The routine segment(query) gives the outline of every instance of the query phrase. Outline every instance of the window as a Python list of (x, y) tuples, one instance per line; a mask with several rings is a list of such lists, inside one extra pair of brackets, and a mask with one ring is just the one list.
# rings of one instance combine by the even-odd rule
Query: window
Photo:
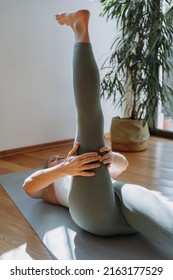
[[(170, 109), (170, 104), (173, 104), (173, 96), (170, 95), (170, 100), (168, 101), (166, 107), (167, 105), (168, 110), (165, 110), (161, 104), (159, 104), (158, 109), (158, 114), (156, 124), (156, 129), (152, 130), (151, 133), (151, 134), (159, 136), (166, 137), (173, 139), (173, 110)], [(163, 76), (163, 79), (167, 82), (169, 86), (173, 89), (173, 81), (172, 77), (168, 77), (165, 73)], [(173, 3), (173, 1), (171, 1), (170, 5), (166, 4), (164, 7), (165, 10), (168, 10)], [(170, 60), (171, 63), (173, 63), (173, 57), (171, 57)]]

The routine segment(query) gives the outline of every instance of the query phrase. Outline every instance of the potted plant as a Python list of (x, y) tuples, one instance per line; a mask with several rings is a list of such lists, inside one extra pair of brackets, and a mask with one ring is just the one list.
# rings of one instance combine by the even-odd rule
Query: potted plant
[[(159, 101), (164, 108), (173, 97), (173, 90), (164, 78), (166, 73), (167, 77), (172, 73), (173, 65), (169, 59), (173, 54), (172, 48), (173, 46), (173, 8), (170, 6), (171, 0), (152, 0), (105, 0), (102, 4), (103, 9), (101, 15), (108, 20), (111, 19), (116, 20), (119, 31), (119, 35), (114, 40), (110, 49), (110, 54), (103, 64), (104, 76), (101, 82), (101, 97), (112, 100), (116, 107), (120, 107), (124, 108), (124, 118), (116, 117), (112, 118), (111, 131), (112, 150), (131, 151), (140, 151), (146, 149), (149, 136), (149, 131), (148, 126), (152, 128), (156, 128), (156, 119)], [(127, 124), (127, 131), (125, 127)]]

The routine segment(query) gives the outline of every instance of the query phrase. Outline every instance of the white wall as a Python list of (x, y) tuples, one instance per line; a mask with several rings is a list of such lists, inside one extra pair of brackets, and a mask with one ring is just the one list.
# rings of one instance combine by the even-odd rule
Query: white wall
[[(74, 40), (73, 35), (69, 27), (60, 27), (55, 21), (54, 15), (59, 12), (86, 8), (91, 11), (90, 31), (94, 52), (97, 61), (100, 67), (103, 61), (103, 57), (109, 50), (110, 44), (115, 32), (115, 27), (113, 23), (106, 23), (105, 19), (99, 17), (100, 10), (100, 4), (95, 2), (84, 0), (22, 0), (1, 0), (0, 3), (0, 151), (5, 150), (44, 143), (73, 138), (75, 133), (75, 108), (72, 89), (72, 71), (71, 67), (72, 53), (72, 48)], [(105, 132), (109, 131), (110, 123), (111, 119), (114, 114), (114, 108), (107, 102), (102, 102), (105, 120)]]

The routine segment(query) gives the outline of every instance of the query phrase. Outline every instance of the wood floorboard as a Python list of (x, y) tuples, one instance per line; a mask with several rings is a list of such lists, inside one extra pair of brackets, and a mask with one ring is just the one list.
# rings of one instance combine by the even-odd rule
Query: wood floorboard
[[(141, 185), (149, 189), (154, 189), (162, 192), (168, 195), (173, 192), (173, 140), (155, 137), (150, 137), (148, 148), (146, 151), (134, 153), (123, 153), (127, 158), (129, 162), (128, 169), (118, 177), (118, 180), (128, 183)], [(4, 191), (1, 186), (0, 191), (0, 197), (2, 202), (0, 205), (0, 213), (1, 211), (0, 220), (1, 225), (0, 238), (0, 253), (7, 251), (11, 248), (16, 246), (27, 240), (29, 253), (36, 259), (47, 259), (51, 258), (44, 246), (31, 228)], [(28, 169), (39, 168), (42, 166), (45, 159), (54, 154), (59, 154), (59, 153), (67, 155), (72, 145), (68, 143), (63, 146), (36, 152), (32, 152), (4, 158), (0, 160), (0, 174), (6, 174), (14, 172), (23, 171)], [(110, 141), (106, 138), (106, 144), (110, 146)], [(13, 222), (9, 223), (12, 219), (10, 213), (13, 213)], [(18, 227), (14, 226), (18, 223)], [(173, 200), (173, 198), (169, 199)]]
[(40, 151), (36, 152), (32, 152), (4, 158), (0, 160), (0, 174), (4, 174), (22, 171), (29, 169), (40, 168), (42, 167), (45, 160), (49, 157), (55, 154), (62, 154), (67, 155), (72, 146), (71, 144), (65, 144), (67, 145), (56, 148)]
[(8, 196), (0, 185), (0, 196), (1, 200), (0, 207), (0, 222), (1, 226), (0, 231), (0, 255), (7, 252), (15, 249), (22, 245), (26, 244), (27, 245), (26, 249), (26, 253), (33, 259), (42, 259), (40, 260), (48, 259), (52, 259), (52, 258), (45, 247), (40, 240), (23, 216), (18, 210), (15, 205)]
[[(4, 253), (8, 252), (24, 244), (27, 244), (27, 252), (31, 258), (39, 260), (40, 259), (53, 259), (49, 253), (42, 242), (36, 234), (20, 212), (6, 193), (0, 185), (0, 226), (1, 224), (0, 233), (0, 255)], [(42, 151), (34, 152), (27, 153), (5, 158), (0, 160), (0, 174), (5, 174), (27, 170), (29, 169), (40, 168), (43, 166), (43, 162), (50, 156), (54, 154), (62, 153), (66, 155), (71, 148), (72, 144), (67, 144), (59, 148), (55, 148)]]

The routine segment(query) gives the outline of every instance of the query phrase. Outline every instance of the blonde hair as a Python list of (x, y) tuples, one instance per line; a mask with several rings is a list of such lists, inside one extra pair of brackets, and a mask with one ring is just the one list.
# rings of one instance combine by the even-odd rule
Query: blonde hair
[(45, 161), (42, 168), (45, 169), (49, 168), (48, 167), (49, 161), (50, 160), (52, 156), (47, 159)]

